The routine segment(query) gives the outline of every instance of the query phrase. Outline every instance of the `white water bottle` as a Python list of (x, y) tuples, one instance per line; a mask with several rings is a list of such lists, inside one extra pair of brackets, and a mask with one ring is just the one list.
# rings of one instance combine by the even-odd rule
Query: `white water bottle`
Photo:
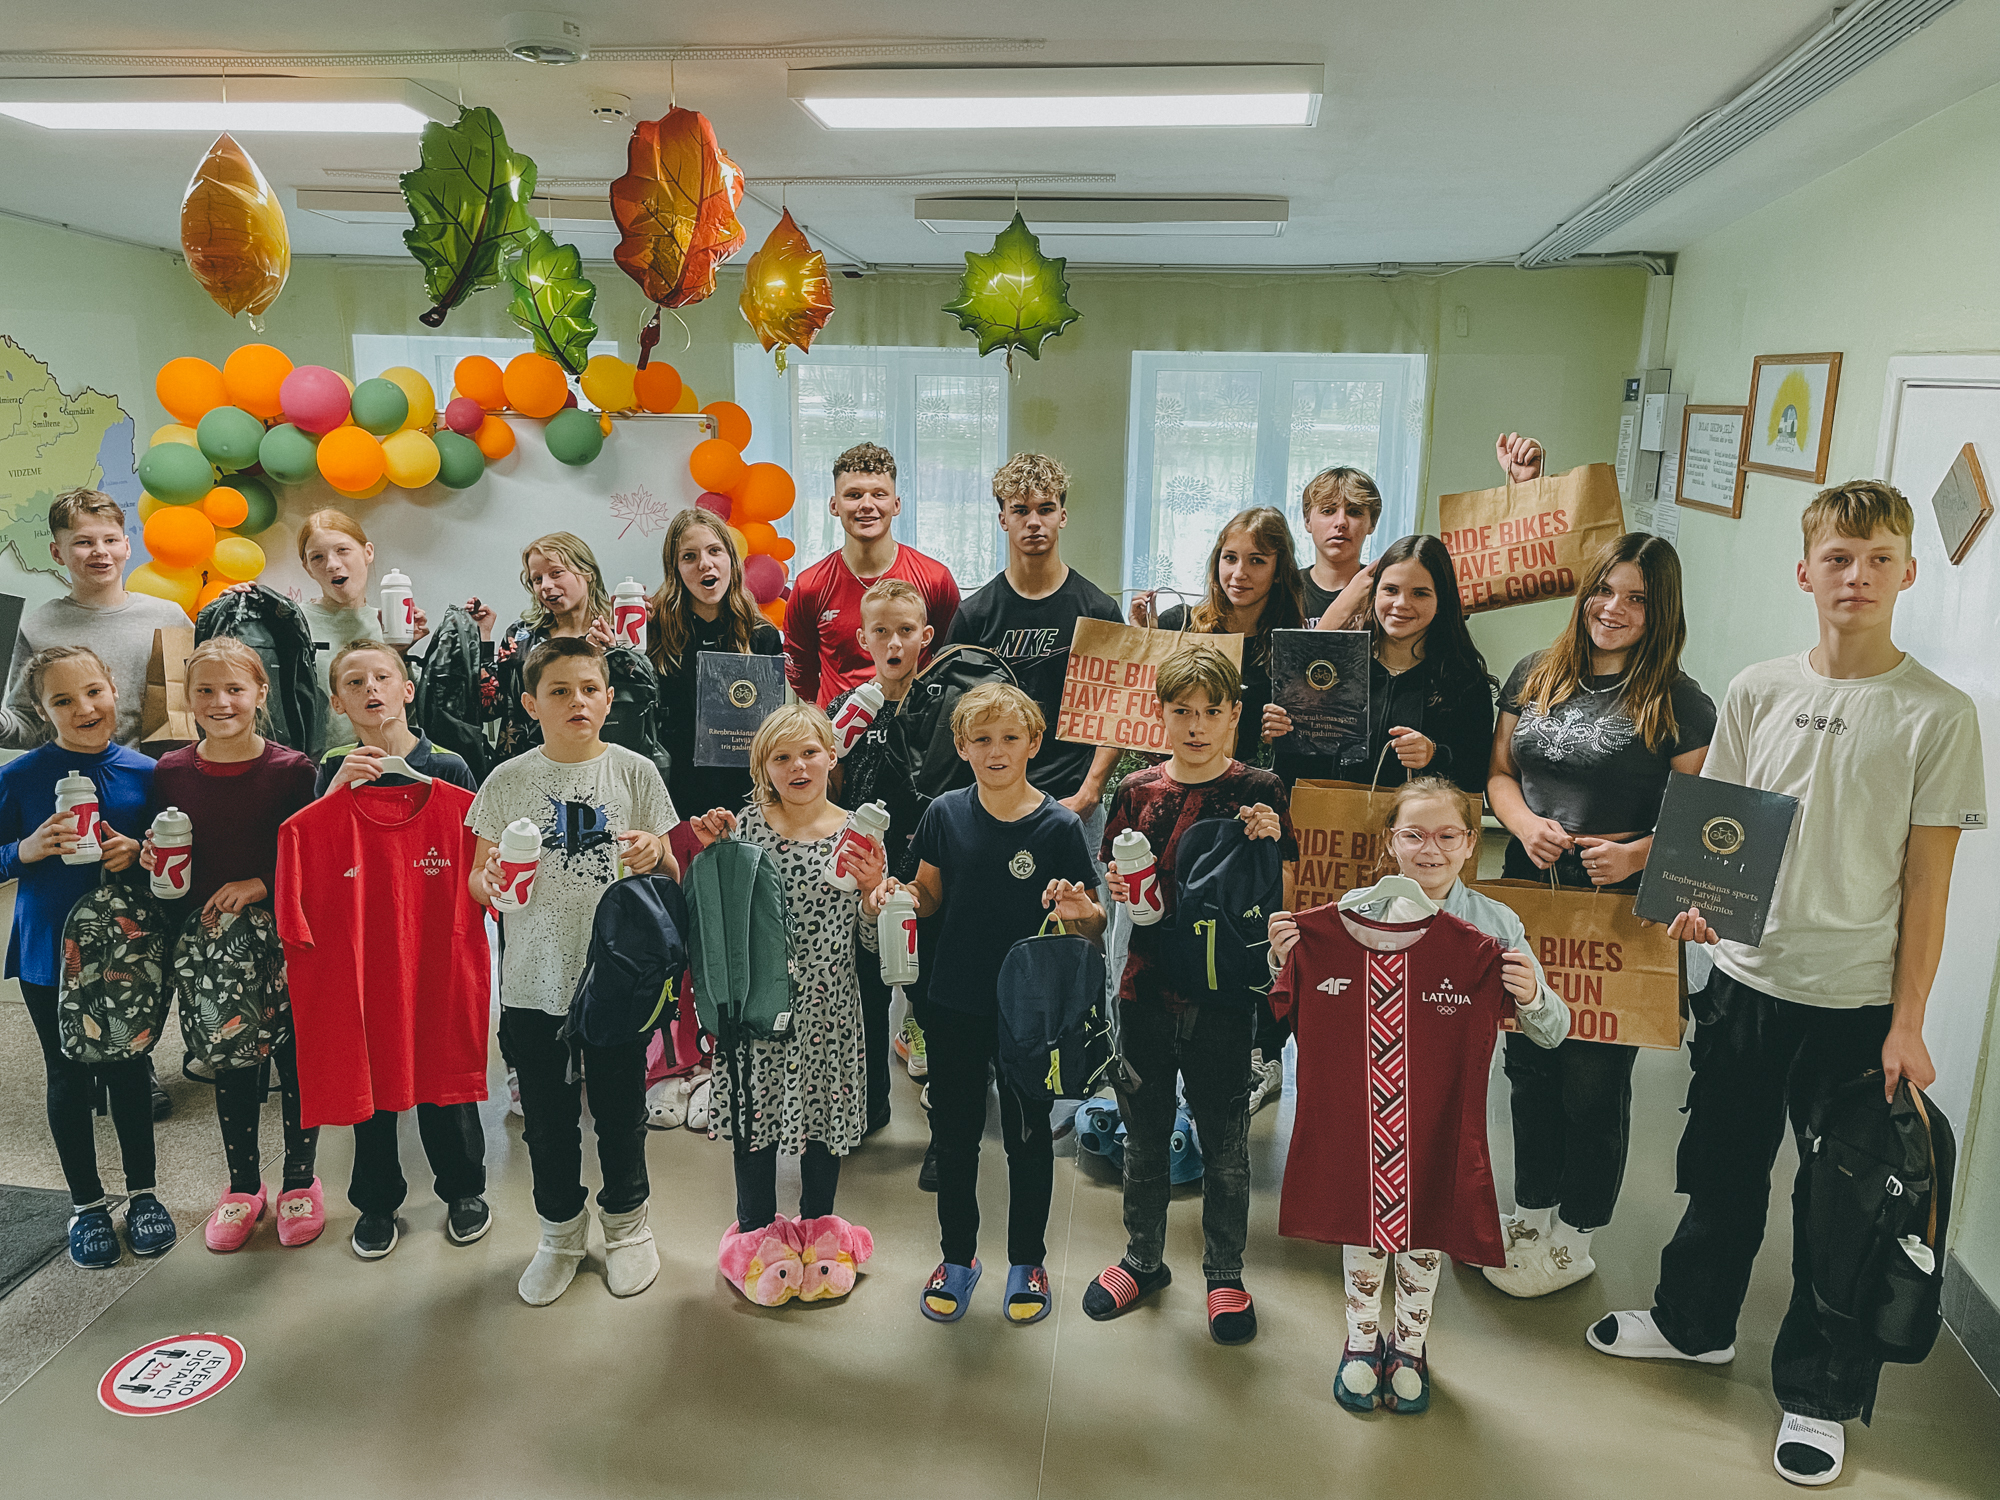
[(837, 756), (846, 756), (871, 726), (884, 704), (885, 696), (878, 683), (871, 681), (861, 685), (845, 701), (831, 723), (837, 739)]
[(101, 862), (102, 852), (98, 829), (100, 807), (98, 790), (88, 777), (73, 769), (56, 783), (58, 813), (74, 816), (74, 830), (78, 841), (74, 849), (62, 856), (65, 864), (78, 865)]
[(191, 884), (192, 822), (188, 815), (171, 805), (157, 816), (151, 827), (151, 837), (154, 848), (154, 865), (149, 886), (153, 895), (162, 899), (176, 899), (187, 895)]
[(1134, 926), (1147, 926), (1157, 923), (1165, 913), (1160, 892), (1156, 860), (1146, 835), (1128, 828), (1113, 840), (1114, 865), (1126, 884), (1126, 896)]
[(410, 578), (393, 568), (384, 578), (381, 593), (381, 614), (384, 642), (388, 644), (409, 644), (415, 639), (415, 607)]
[(912, 985), (919, 976), (917, 921), (915, 900), (907, 888), (900, 886), (886, 898), (878, 919), (878, 932), (881, 978), (884, 985), (891, 987)]
[(885, 804), (879, 801), (865, 804), (854, 810), (835, 842), (825, 867), (826, 882), (842, 891), (852, 892), (858, 890), (858, 879), (847, 867), (849, 856), (865, 851), (870, 843), (881, 846), (890, 826), (891, 818)]
[(497, 847), (501, 868), (499, 885), (493, 893), (492, 906), (496, 911), (513, 912), (521, 910), (529, 903), (541, 849), (541, 830), (529, 819), (521, 818), (508, 825), (503, 831)]
[(613, 632), (618, 643), (636, 650), (644, 650), (646, 625), (650, 610), (644, 589), (636, 580), (628, 576), (618, 586), (614, 593)]

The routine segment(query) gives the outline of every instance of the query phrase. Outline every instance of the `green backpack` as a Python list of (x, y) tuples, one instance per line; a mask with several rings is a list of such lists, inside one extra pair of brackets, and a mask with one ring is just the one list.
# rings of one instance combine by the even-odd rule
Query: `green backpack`
[(110, 878), (78, 900), (63, 927), (58, 1032), (64, 1055), (91, 1067), (145, 1056), (155, 1047), (165, 1021), (169, 998), (165, 968), (168, 921), (161, 905), (143, 886), (131, 887)]
[(259, 905), (237, 913), (206, 912), (188, 921), (173, 951), (172, 988), (188, 1053), (219, 1071), (258, 1065), (266, 1054), (290, 1036), (290, 1011), (282, 946), (272, 913)]
[(720, 839), (690, 862), (684, 890), (688, 911), (688, 954), (701, 1026), (728, 1048), (741, 1041), (781, 1039), (789, 1034), (792, 1020), (789, 913), (775, 861), (759, 845), (734, 838)]

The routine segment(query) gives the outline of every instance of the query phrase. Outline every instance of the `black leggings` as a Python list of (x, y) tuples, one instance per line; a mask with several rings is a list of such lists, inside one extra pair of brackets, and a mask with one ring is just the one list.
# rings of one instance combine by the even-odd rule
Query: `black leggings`
[[(767, 1226), (777, 1218), (776, 1185), (777, 1147), (748, 1150), (739, 1141), (734, 1148), (738, 1230), (745, 1232)], [(802, 1187), (799, 1216), (808, 1220), (832, 1214), (842, 1160), (820, 1141), (807, 1141), (801, 1160)]]
[(147, 1059), (140, 1057), (94, 1068), (67, 1057), (60, 1047), (57, 988), (23, 982), (20, 987), (43, 1051), (47, 1080), (46, 1101), (47, 1117), (66, 1184), (76, 1205), (91, 1205), (106, 1197), (98, 1169), (93, 1119), (95, 1081), (104, 1085), (121, 1151), (127, 1194), (154, 1189), (156, 1174), (151, 1077)]
[[(256, 1194), (262, 1186), (259, 1128), (263, 1099), (259, 1084), (261, 1069), (254, 1066), (217, 1071), (215, 1082), (216, 1104), (232, 1193)], [(307, 1188), (315, 1179), (315, 1160), (319, 1128), (302, 1129), (295, 1040), (289, 1038), (270, 1053), (280, 1086), (285, 1152), (281, 1191)]]

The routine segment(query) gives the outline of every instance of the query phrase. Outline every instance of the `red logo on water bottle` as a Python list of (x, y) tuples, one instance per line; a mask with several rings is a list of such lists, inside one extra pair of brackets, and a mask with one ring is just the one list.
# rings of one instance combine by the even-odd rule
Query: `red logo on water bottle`
[(1126, 877), (1129, 901), (1134, 907), (1142, 907), (1157, 912), (1164, 911), (1158, 884), (1156, 862), (1151, 862)]
[(901, 921), (905, 937), (905, 953), (907, 957), (914, 959), (917, 953), (917, 937), (918, 921), (915, 915), (904, 917)]
[(171, 886), (177, 894), (185, 894), (189, 883), (192, 850), (191, 846), (171, 849), (155, 848), (155, 876), (162, 882)]
[(99, 808), (99, 803), (93, 800), (75, 804), (72, 810), (76, 819), (76, 835), (79, 841), (89, 841), (94, 835), (95, 825)]
[(415, 622), (415, 606), (413, 594), (403, 598), (403, 622), (406, 627), (413, 629)]
[(872, 714), (868, 713), (864, 704), (857, 698), (850, 698), (840, 711), (832, 725), (840, 738), (840, 749), (843, 754), (851, 749), (872, 724)]
[(502, 878), (500, 892), (502, 896), (520, 905), (525, 905), (528, 901), (533, 876), (537, 868), (537, 862), (518, 863), (502, 861), (501, 868)]

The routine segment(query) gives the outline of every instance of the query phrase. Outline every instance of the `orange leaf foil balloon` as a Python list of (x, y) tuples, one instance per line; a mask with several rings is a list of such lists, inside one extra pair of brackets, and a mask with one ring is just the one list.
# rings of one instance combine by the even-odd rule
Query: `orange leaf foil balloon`
[(787, 209), (761, 248), (747, 261), (740, 310), (767, 352), (776, 349), (776, 367), (781, 373), (786, 367), (785, 345), (808, 351), (812, 339), (832, 315), (833, 303), (823, 254), (813, 249)]
[(742, 248), (747, 237), (735, 214), (743, 193), (743, 173), (717, 145), (711, 125), (700, 113), (675, 107), (659, 120), (642, 122), (634, 129), (628, 148), (628, 172), (610, 184), (611, 207), (622, 236), (613, 257), (651, 301), (667, 308), (701, 302), (715, 291), (715, 266)]
[(227, 133), (218, 137), (191, 178), (181, 207), (181, 239), (189, 268), (204, 290), (231, 316), (248, 312), (253, 327), (281, 292), (290, 268), (289, 232), (280, 202), (255, 163)]

